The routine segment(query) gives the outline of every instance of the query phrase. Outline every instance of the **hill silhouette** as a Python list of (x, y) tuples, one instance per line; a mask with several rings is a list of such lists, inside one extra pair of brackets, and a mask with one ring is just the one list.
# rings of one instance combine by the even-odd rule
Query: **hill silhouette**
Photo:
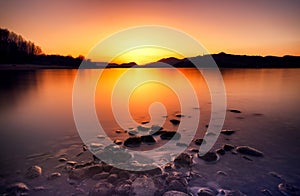
[(284, 57), (268, 56), (265, 57), (259, 56), (235, 55), (222, 52), (218, 54), (206, 55), (180, 59), (174, 57), (164, 58), (156, 62), (149, 63), (145, 65), (139, 66), (134, 62), (120, 64), (112, 63), (102, 63), (92, 62), (83, 58), (85, 57), (81, 55), (76, 58), (71, 56), (51, 55), (43, 54), (41, 48), (30, 41), (26, 41), (22, 36), (8, 30), (0, 28), (0, 64), (22, 64), (43, 65), (47, 65), (47, 68), (60, 68), (78, 68), (81, 64), (85, 68), (129, 68), (133, 67), (146, 68), (156, 68), (170, 67), (170, 66), (178, 68), (194, 68), (195, 66), (191, 61), (195, 62), (204, 68), (209, 66), (206, 62), (212, 57), (216, 63), (220, 68), (300, 68), (300, 56), (282, 56)]

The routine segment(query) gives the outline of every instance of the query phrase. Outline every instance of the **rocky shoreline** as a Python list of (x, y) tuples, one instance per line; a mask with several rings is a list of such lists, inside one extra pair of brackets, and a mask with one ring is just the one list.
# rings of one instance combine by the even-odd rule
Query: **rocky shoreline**
[[(203, 138), (195, 138), (190, 145), (178, 142), (175, 145), (186, 147), (186, 150), (169, 163), (164, 166), (145, 171), (126, 171), (105, 163), (98, 158), (101, 155), (117, 157), (117, 160), (109, 160), (118, 164), (131, 164), (132, 155), (123, 150), (123, 147), (138, 148), (143, 144), (150, 145), (165, 140), (175, 139), (175, 141), (180, 138), (180, 134), (174, 131), (167, 131), (162, 127), (154, 125), (148, 127), (146, 122), (135, 129), (123, 130), (116, 130), (116, 133), (124, 133), (128, 134), (128, 138), (123, 140), (114, 140), (115, 145), (104, 146), (100, 143), (92, 143), (88, 146), (82, 144), (77, 136), (67, 138), (62, 141), (64, 148), (58, 147), (53, 151), (49, 153), (39, 153), (26, 156), (25, 165), (32, 164), (30, 166), (14, 172), (10, 172), (6, 176), (1, 174), (0, 183), (0, 191), (1, 195), (112, 195), (140, 195), (144, 196), (157, 195), (169, 196), (174, 195), (180, 196), (191, 195), (191, 196), (202, 195), (210, 196), (217, 195), (245, 195), (248, 194), (238, 189), (232, 189), (227, 186), (221, 186), (218, 179), (224, 179), (229, 181), (234, 178), (232, 170), (223, 171), (227, 166), (222, 164), (222, 159), (232, 157), (239, 162), (245, 161), (255, 163), (256, 161), (264, 159), (266, 155), (261, 151), (251, 146), (241, 145), (235, 145), (231, 143), (229, 138), (233, 135), (238, 134), (239, 130), (226, 129), (221, 131), (220, 137), (225, 137), (228, 142), (202, 156), (198, 154), (200, 145), (206, 142)], [(267, 188), (263, 188), (259, 190), (262, 195), (300, 195), (300, 189), (296, 186), (287, 182), (281, 174), (271, 171), (267, 175), (278, 180), (277, 187), (273, 187), (273, 191)], [(214, 172), (202, 170), (205, 168), (214, 167), (218, 169)], [(169, 121), (176, 126), (180, 123), (180, 119)], [(105, 136), (97, 136), (100, 141)], [(237, 110), (233, 110), (232, 113), (241, 113)], [(184, 115), (178, 115), (179, 119)], [(213, 182), (210, 178), (216, 179)], [(142, 131), (143, 135), (139, 135)], [(94, 152), (97, 156), (90, 152)]]

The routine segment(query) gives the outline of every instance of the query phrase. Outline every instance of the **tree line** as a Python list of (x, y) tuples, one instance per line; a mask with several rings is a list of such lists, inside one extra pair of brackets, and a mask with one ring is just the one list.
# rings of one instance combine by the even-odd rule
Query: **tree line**
[(74, 58), (71, 56), (49, 55), (43, 54), (41, 47), (37, 46), (33, 42), (25, 40), (22, 36), (10, 31), (6, 29), (0, 28), (0, 64), (29, 64), (52, 65), (58, 65), (74, 67), (78, 67), (84, 59), (84, 56), (81, 55), (76, 58)]

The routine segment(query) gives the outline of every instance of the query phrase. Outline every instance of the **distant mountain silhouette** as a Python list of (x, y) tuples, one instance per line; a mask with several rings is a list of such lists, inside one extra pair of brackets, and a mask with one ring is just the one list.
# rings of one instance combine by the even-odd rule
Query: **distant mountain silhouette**
[(285, 57), (268, 56), (264, 57), (260, 56), (234, 55), (222, 52), (218, 54), (199, 56), (181, 59), (178, 59), (174, 57), (164, 58), (156, 62), (149, 63), (145, 65), (141, 66), (138, 65), (134, 62), (120, 64), (100, 62), (92, 62), (88, 60), (85, 60), (83, 56), (79, 56), (75, 58), (71, 56), (49, 55), (42, 54), (42, 50), (31, 41), (27, 41), (21, 36), (9, 31), (9, 30), (0, 28), (0, 64), (24, 64), (47, 65), (51, 68), (51, 65), (61, 66), (64, 68), (78, 68), (81, 64), (83, 68), (129, 68), (133, 67), (146, 68), (156, 68), (154, 67), (162, 68), (162, 67), (191, 68), (196, 66), (190, 61), (196, 62), (199, 66), (204, 68), (211, 66), (207, 62), (213, 58), (219, 68), (300, 68), (300, 56), (283, 56)]

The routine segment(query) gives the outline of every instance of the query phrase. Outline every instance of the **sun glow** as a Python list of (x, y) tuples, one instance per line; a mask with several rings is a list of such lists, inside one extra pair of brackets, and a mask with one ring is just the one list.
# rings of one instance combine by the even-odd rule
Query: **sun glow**
[(148, 63), (155, 62), (163, 58), (173, 57), (178, 58), (185, 58), (180, 54), (178, 53), (164, 48), (152, 47), (141, 47), (143, 48), (139, 48), (128, 51), (118, 56), (114, 59), (111, 61), (114, 63), (119, 63), (117, 64), (124, 63), (134, 62), (140, 65), (144, 65)]

